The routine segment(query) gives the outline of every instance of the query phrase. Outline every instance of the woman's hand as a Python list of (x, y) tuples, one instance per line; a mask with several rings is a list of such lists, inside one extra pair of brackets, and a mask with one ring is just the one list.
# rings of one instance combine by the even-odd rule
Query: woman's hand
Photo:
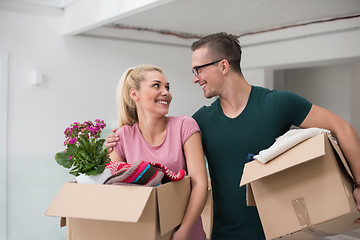
[(188, 240), (189, 238), (189, 233), (186, 233), (179, 228), (178, 230), (173, 233), (171, 240)]
[[(359, 188), (355, 188), (353, 192), (353, 195), (357, 205), (357, 209), (360, 211), (360, 190)], [(359, 218), (355, 220), (354, 223), (360, 223), (360, 218)]]

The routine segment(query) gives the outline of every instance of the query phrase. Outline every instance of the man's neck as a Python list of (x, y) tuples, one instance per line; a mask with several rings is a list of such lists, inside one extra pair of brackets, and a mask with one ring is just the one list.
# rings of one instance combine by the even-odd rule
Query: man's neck
[(246, 106), (250, 95), (251, 89), (251, 85), (245, 80), (243, 76), (237, 76), (236, 78), (228, 79), (227, 86), (219, 97), (220, 97), (220, 102), (223, 112), (226, 116), (230, 118), (234, 118), (238, 116), (242, 113)]

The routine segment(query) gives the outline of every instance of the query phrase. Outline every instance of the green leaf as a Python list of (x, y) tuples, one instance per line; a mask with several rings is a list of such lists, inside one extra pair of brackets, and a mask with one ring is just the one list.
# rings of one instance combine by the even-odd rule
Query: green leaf
[(87, 136), (88, 135), (81, 135), (79, 141), (79, 148), (83, 149), (87, 152), (90, 153), (91, 151), (91, 143), (90, 145), (89, 140)]
[(67, 151), (62, 151), (64, 152), (59, 152), (55, 154), (55, 159), (58, 164), (66, 168), (71, 168), (73, 164), (74, 160), (73, 159), (69, 159), (70, 155), (71, 156), (73, 155)]
[(94, 170), (86, 172), (86, 175), (93, 176), (99, 175), (100, 174), (98, 170), (96, 169), (94, 169)]
[(84, 163), (82, 171), (86, 173), (87, 172), (95, 168), (96, 166), (96, 164), (94, 163), (89, 163), (89, 162), (85, 164)]
[(84, 162), (88, 162), (91, 161), (92, 157), (85, 149), (78, 149), (78, 154), (80, 158), (81, 156), (81, 158)]
[(75, 176), (79, 176), (80, 174), (78, 170), (76, 169), (72, 169), (69, 173)]
[(102, 165), (98, 165), (97, 168), (90, 171), (86, 172), (86, 175), (90, 175), (91, 177), (91, 175), (95, 176), (101, 174), (105, 169), (106, 164)]
[(104, 165), (99, 165), (98, 167), (98, 171), (100, 175), (105, 169), (106, 165), (106, 164), (102, 164)]
[(75, 144), (69, 144), (67, 148), (67, 152), (72, 155), (75, 155), (77, 150), (77, 148)]
[(96, 143), (97, 150), (100, 151), (102, 148), (104, 144), (105, 140), (106, 139), (99, 139)]

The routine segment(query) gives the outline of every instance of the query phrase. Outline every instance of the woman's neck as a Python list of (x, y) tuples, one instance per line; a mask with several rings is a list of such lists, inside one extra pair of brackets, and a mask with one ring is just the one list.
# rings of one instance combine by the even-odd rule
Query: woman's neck
[(164, 116), (160, 118), (149, 117), (145, 118), (139, 118), (139, 129), (141, 133), (142, 136), (147, 143), (152, 146), (158, 146), (162, 144), (165, 138), (168, 121), (168, 117)]

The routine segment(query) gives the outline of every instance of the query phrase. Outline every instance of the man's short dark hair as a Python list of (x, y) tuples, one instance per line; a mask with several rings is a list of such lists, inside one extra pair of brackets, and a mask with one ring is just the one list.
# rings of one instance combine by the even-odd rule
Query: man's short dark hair
[(207, 47), (209, 51), (212, 61), (223, 59), (225, 59), (230, 63), (230, 67), (236, 72), (241, 74), (241, 69), (240, 65), (242, 50), (238, 39), (235, 35), (224, 33), (226, 32), (222, 32), (208, 35), (194, 42), (191, 47), (192, 51), (196, 50), (203, 47)]

